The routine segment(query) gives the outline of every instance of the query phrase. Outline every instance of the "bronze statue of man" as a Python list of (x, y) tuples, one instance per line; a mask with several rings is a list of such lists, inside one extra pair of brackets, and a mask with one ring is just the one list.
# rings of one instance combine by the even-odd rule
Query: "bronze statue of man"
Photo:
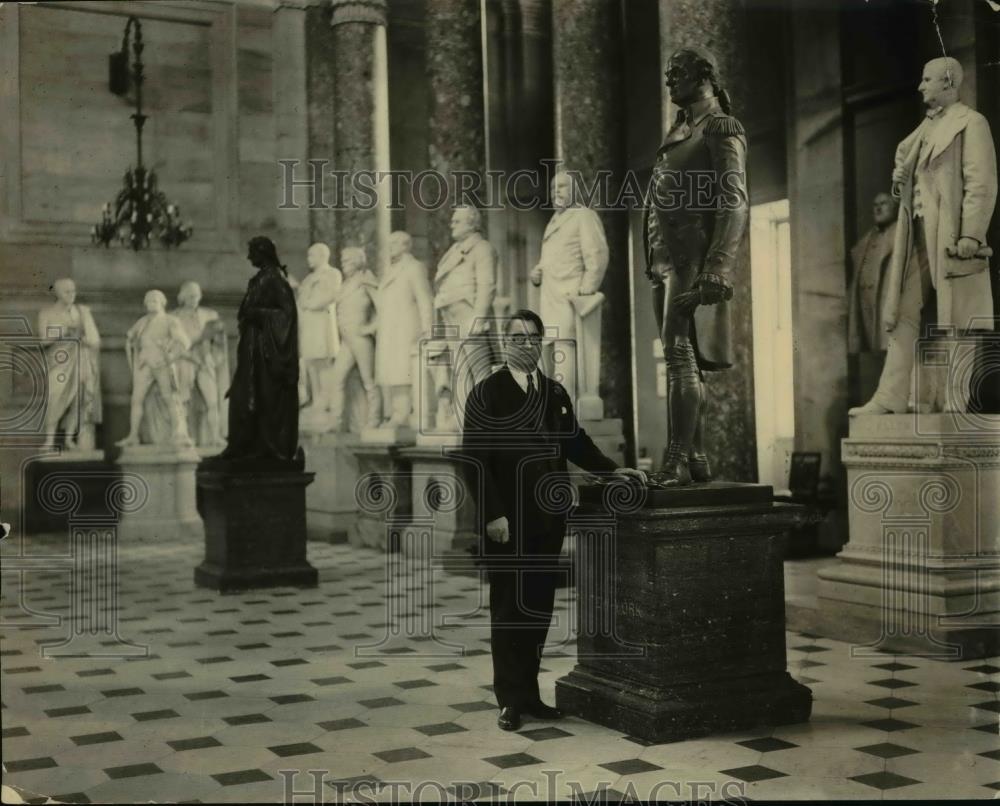
[(680, 110), (657, 155), (646, 205), (644, 228), (648, 276), (652, 283), (653, 301), (667, 368), (669, 440), (662, 469), (651, 480), (669, 486), (711, 481), (710, 466), (702, 444), (702, 422), (706, 396), (702, 372), (727, 369), (733, 365), (727, 300), (732, 298), (735, 261), (747, 223), (749, 208), (745, 177), (747, 144), (744, 128), (730, 113), (730, 99), (721, 85), (715, 59), (703, 49), (689, 48), (676, 51), (667, 63), (666, 80), (672, 101)]
[(256, 236), (249, 241), (247, 258), (257, 272), (250, 280), (238, 312), (239, 337), (236, 368), (227, 396), (229, 400), (229, 428), (227, 449), (207, 461), (286, 463), (302, 464), (304, 460), (298, 444), (298, 388), (299, 372), (297, 301), (288, 280), (287, 269), (279, 260), (274, 243), (264, 236)]

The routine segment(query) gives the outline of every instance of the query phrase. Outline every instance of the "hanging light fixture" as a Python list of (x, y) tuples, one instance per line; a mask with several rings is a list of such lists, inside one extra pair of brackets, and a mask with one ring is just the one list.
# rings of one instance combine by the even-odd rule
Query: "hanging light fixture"
[(109, 55), (109, 89), (116, 95), (125, 96), (129, 88), (128, 46), (130, 33), (134, 33), (132, 44), (134, 56), (132, 68), (132, 82), (135, 92), (136, 111), (131, 115), (136, 129), (137, 158), (135, 167), (127, 170), (124, 177), (124, 185), (113, 203), (106, 203), (102, 210), (102, 220), (91, 228), (92, 242), (108, 247), (116, 239), (124, 246), (129, 246), (136, 251), (149, 246), (152, 238), (156, 238), (167, 248), (180, 245), (190, 237), (193, 230), (191, 224), (181, 222), (179, 207), (170, 203), (158, 188), (156, 174), (142, 165), (142, 130), (147, 117), (142, 111), (142, 85), (144, 80), (142, 57), (143, 45), (140, 21), (131, 15), (126, 23), (121, 50)]

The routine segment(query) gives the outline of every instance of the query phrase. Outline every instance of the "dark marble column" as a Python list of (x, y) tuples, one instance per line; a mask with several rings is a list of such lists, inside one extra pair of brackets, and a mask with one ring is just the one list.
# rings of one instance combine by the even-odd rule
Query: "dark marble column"
[[(430, 105), (428, 161), (431, 170), (438, 172), (449, 181), (448, 193), (452, 192), (451, 174), (456, 171), (475, 171), (482, 177), (485, 171), (485, 120), (483, 96), (483, 66), (480, 3), (467, 0), (426, 0), (427, 65), (431, 92)], [(429, 233), (431, 264), (435, 265), (450, 243), (449, 225), (451, 210), (448, 204), (431, 211)], [(433, 198), (439, 194), (436, 184), (427, 181), (423, 191)]]
[(839, 11), (834, 8), (807, 13), (797, 8), (791, 12), (793, 92), (793, 123), (789, 145), (789, 188), (792, 261), (793, 329), (796, 343), (794, 371), (795, 397), (795, 450), (821, 452), (821, 473), (839, 478), (841, 439), (847, 432), (847, 322), (846, 277), (845, 144)]
[[(622, 32), (620, 4), (617, 0), (552, 0), (553, 55), (555, 83), (557, 153), (567, 170), (580, 170), (585, 182), (591, 184), (599, 171), (611, 171), (609, 198), (615, 199), (622, 184), (625, 164)], [(625, 209), (601, 212), (610, 252), (609, 266), (600, 290), (606, 295), (601, 338), (601, 370), (600, 395), (605, 403), (605, 417), (622, 419), (627, 442), (626, 457), (634, 454), (630, 370), (628, 247), (628, 218)]]
[[(352, 174), (361, 171), (388, 170), (388, 131), (385, 38), (386, 0), (332, 0), (332, 36), (334, 92), (334, 169)], [(386, 255), (386, 241), (388, 234), (388, 219), (383, 215), (382, 202), (373, 209), (365, 209), (352, 203), (351, 191), (347, 189), (345, 196), (346, 208), (338, 211), (336, 228), (338, 250), (348, 246), (360, 246), (366, 249), (370, 267), (378, 272)], [(357, 202), (367, 201), (362, 195)]]
[[(334, 157), (333, 127), (334, 77), (333, 50), (333, 38), (330, 34), (331, 7), (327, 5), (310, 5), (306, 8), (307, 92), (308, 139), (308, 156), (310, 160), (327, 160), (326, 170), (332, 169)], [(313, 207), (309, 213), (310, 242), (323, 242), (336, 250), (336, 215), (334, 211)], [(307, 166), (303, 166), (296, 178), (303, 179), (308, 177)], [(300, 192), (299, 199), (309, 198)]]
[[(755, 430), (751, 284), (748, 227), (734, 273), (735, 293), (731, 303), (734, 353), (734, 367), (722, 372), (707, 373), (708, 403), (704, 421), (706, 447), (716, 478), (747, 482), (757, 480), (756, 434)], [(663, 65), (675, 50), (688, 46), (700, 46), (708, 49), (716, 58), (724, 86), (732, 97), (734, 117), (739, 118), (751, 101), (747, 84), (749, 43), (747, 39), (746, 14), (743, 4), (726, 0), (660, 0), (661, 43)], [(676, 110), (669, 110), (668, 119), (672, 119)]]

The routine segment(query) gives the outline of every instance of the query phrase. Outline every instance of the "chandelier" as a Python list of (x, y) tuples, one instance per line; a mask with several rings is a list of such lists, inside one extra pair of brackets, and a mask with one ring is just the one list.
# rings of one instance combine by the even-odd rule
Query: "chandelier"
[(179, 206), (168, 203), (164, 193), (158, 189), (156, 174), (142, 165), (142, 132), (147, 116), (142, 113), (142, 85), (144, 79), (142, 57), (143, 45), (140, 21), (131, 15), (126, 23), (121, 51), (109, 55), (109, 87), (112, 93), (123, 97), (129, 90), (128, 46), (130, 33), (134, 32), (133, 42), (134, 62), (132, 66), (132, 82), (135, 92), (136, 111), (131, 116), (135, 125), (137, 149), (136, 167), (126, 170), (124, 184), (113, 203), (105, 203), (102, 209), (102, 220), (91, 228), (92, 242), (109, 247), (114, 239), (136, 251), (149, 246), (152, 238), (157, 238), (166, 248), (178, 246), (189, 238), (193, 231), (190, 222), (181, 223)]

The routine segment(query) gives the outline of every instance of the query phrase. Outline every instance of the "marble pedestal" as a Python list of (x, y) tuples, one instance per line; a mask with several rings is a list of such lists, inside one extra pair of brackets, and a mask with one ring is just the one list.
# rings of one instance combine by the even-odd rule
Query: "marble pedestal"
[(301, 442), (306, 458), (306, 469), (315, 474), (315, 482), (306, 488), (306, 511), (309, 538), (334, 543), (346, 543), (357, 518), (355, 490), (359, 476), (358, 463), (353, 450), (360, 444), (357, 435), (349, 433), (314, 433), (302, 432)]
[(811, 711), (811, 690), (793, 680), (786, 670), (783, 558), (786, 531), (802, 517), (799, 506), (772, 503), (770, 486), (715, 483), (652, 493), (620, 495), (606, 506), (591, 487), (582, 489), (581, 504), (568, 525), (577, 536), (577, 666), (556, 683), (556, 704), (566, 712), (652, 742), (679, 740), (712, 733), (807, 721)]
[(1000, 648), (1000, 415), (909, 414), (852, 417), (850, 436), (842, 442), (842, 458), (847, 471), (850, 538), (834, 566), (819, 571), (817, 632), (856, 644), (854, 653), (874, 653), (879, 650), (959, 660), (997, 655)]
[(252, 589), (290, 586), (313, 587), (319, 583), (317, 571), (306, 558), (306, 488), (313, 480), (315, 474), (297, 469), (247, 470), (203, 467), (197, 471), (198, 507), (205, 524), (205, 559), (194, 571), (194, 584), (224, 593)]
[(204, 530), (196, 506), (195, 470), (201, 458), (194, 447), (182, 447), (151, 445), (124, 446), (116, 462), (123, 474), (129, 474), (140, 479), (144, 487), (145, 501), (140, 507), (123, 509), (118, 526), (119, 539), (128, 541), (141, 540), (196, 540), (201, 538)]
[[(455, 572), (473, 573), (475, 570), (469, 548), (478, 544), (479, 538), (475, 530), (475, 501), (470, 491), (467, 473), (467, 463), (456, 460), (451, 454), (451, 448), (417, 446), (400, 449), (401, 456), (410, 462), (412, 478), (412, 500), (411, 525), (415, 528), (427, 528), (431, 531), (432, 558), (435, 565)], [(404, 537), (401, 547), (404, 553), (409, 553), (411, 547)]]
[(398, 551), (400, 530), (408, 523), (411, 510), (412, 481), (410, 460), (402, 454), (399, 446), (393, 445), (367, 444), (362, 442), (352, 448), (358, 469), (358, 483), (355, 489), (357, 517), (347, 537), (351, 545), (391, 551)]

